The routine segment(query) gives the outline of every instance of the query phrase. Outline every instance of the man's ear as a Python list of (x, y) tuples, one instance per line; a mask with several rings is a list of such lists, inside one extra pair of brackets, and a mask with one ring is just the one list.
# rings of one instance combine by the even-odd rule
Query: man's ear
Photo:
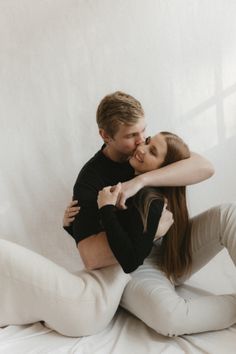
[(99, 131), (99, 133), (103, 140), (105, 144), (108, 144), (111, 139), (111, 137), (109, 135), (104, 129), (100, 128)]

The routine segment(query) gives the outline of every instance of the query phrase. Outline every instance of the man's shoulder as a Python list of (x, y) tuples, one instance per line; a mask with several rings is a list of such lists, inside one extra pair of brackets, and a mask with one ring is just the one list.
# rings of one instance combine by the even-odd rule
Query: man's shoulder
[(105, 186), (118, 184), (116, 183), (120, 182), (124, 182), (132, 178), (134, 174), (132, 168), (128, 162), (123, 163), (119, 163), (112, 160), (106, 157), (101, 149), (84, 165), (79, 174), (76, 180), (75, 184), (74, 189), (84, 189), (92, 191), (97, 191), (101, 190)]
[[(97, 178), (101, 179), (105, 182), (109, 184), (113, 182), (115, 183), (122, 182), (126, 181), (134, 176), (134, 172), (132, 166), (127, 162), (122, 163), (116, 162), (106, 157), (101, 149), (89, 160), (85, 164), (80, 171), (78, 176), (77, 181), (92, 177), (92, 179)], [(117, 182), (116, 181), (117, 178)]]
[(100, 174), (100, 165), (102, 164), (103, 154), (101, 150), (99, 150), (94, 156), (87, 161), (81, 169), (76, 180), (76, 183), (74, 184), (89, 184), (93, 181), (97, 181), (98, 178)]
[(73, 195), (75, 199), (79, 200), (80, 204), (84, 202), (92, 201), (96, 201), (97, 197), (97, 192), (103, 188), (103, 182), (99, 168), (102, 152), (98, 151), (91, 159), (86, 162), (79, 173), (73, 188)]
[(101, 150), (99, 150), (95, 155), (86, 162), (80, 171), (78, 176), (83, 176), (91, 173), (91, 172), (93, 173), (99, 170), (98, 168), (100, 165), (103, 159), (103, 154)]

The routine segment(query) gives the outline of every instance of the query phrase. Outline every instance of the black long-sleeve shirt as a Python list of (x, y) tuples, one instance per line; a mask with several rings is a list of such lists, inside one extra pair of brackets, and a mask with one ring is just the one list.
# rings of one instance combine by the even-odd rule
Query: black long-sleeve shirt
[(100, 215), (103, 226), (106, 232), (109, 245), (114, 255), (122, 267), (125, 273), (129, 273), (138, 268), (149, 254), (152, 248), (164, 204), (163, 200), (154, 200), (151, 204), (149, 210), (147, 222), (147, 228), (145, 232), (143, 230), (144, 228), (140, 213), (131, 201), (128, 205), (128, 209), (124, 211), (118, 211), (116, 207), (112, 205), (103, 206), (100, 210)]

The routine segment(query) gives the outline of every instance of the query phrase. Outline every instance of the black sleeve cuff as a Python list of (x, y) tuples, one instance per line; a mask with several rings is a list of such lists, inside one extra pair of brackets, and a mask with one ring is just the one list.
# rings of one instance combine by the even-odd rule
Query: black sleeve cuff
[(116, 212), (117, 208), (113, 205), (109, 205), (111, 204), (107, 205), (106, 205), (100, 208), (99, 211), (100, 216), (103, 221), (108, 221), (114, 217), (114, 213)]

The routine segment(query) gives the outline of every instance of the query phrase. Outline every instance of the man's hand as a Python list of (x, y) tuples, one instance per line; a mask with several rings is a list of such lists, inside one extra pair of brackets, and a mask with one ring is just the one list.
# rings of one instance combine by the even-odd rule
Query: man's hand
[(125, 204), (127, 199), (135, 195), (143, 186), (140, 181), (139, 177), (136, 177), (131, 180), (123, 183), (121, 184), (121, 188), (119, 196), (117, 200), (117, 202), (116, 206), (121, 209), (127, 209), (126, 205)]
[(80, 208), (79, 206), (75, 206), (79, 203), (77, 202), (79, 201), (75, 200), (71, 202), (70, 203), (65, 210), (63, 220), (63, 227), (68, 227), (74, 221), (75, 217), (79, 212)]
[(174, 221), (172, 211), (171, 213), (168, 209), (167, 211), (167, 204), (165, 204), (163, 209), (162, 213), (158, 226), (154, 240), (154, 241), (162, 237), (166, 234), (173, 223)]

